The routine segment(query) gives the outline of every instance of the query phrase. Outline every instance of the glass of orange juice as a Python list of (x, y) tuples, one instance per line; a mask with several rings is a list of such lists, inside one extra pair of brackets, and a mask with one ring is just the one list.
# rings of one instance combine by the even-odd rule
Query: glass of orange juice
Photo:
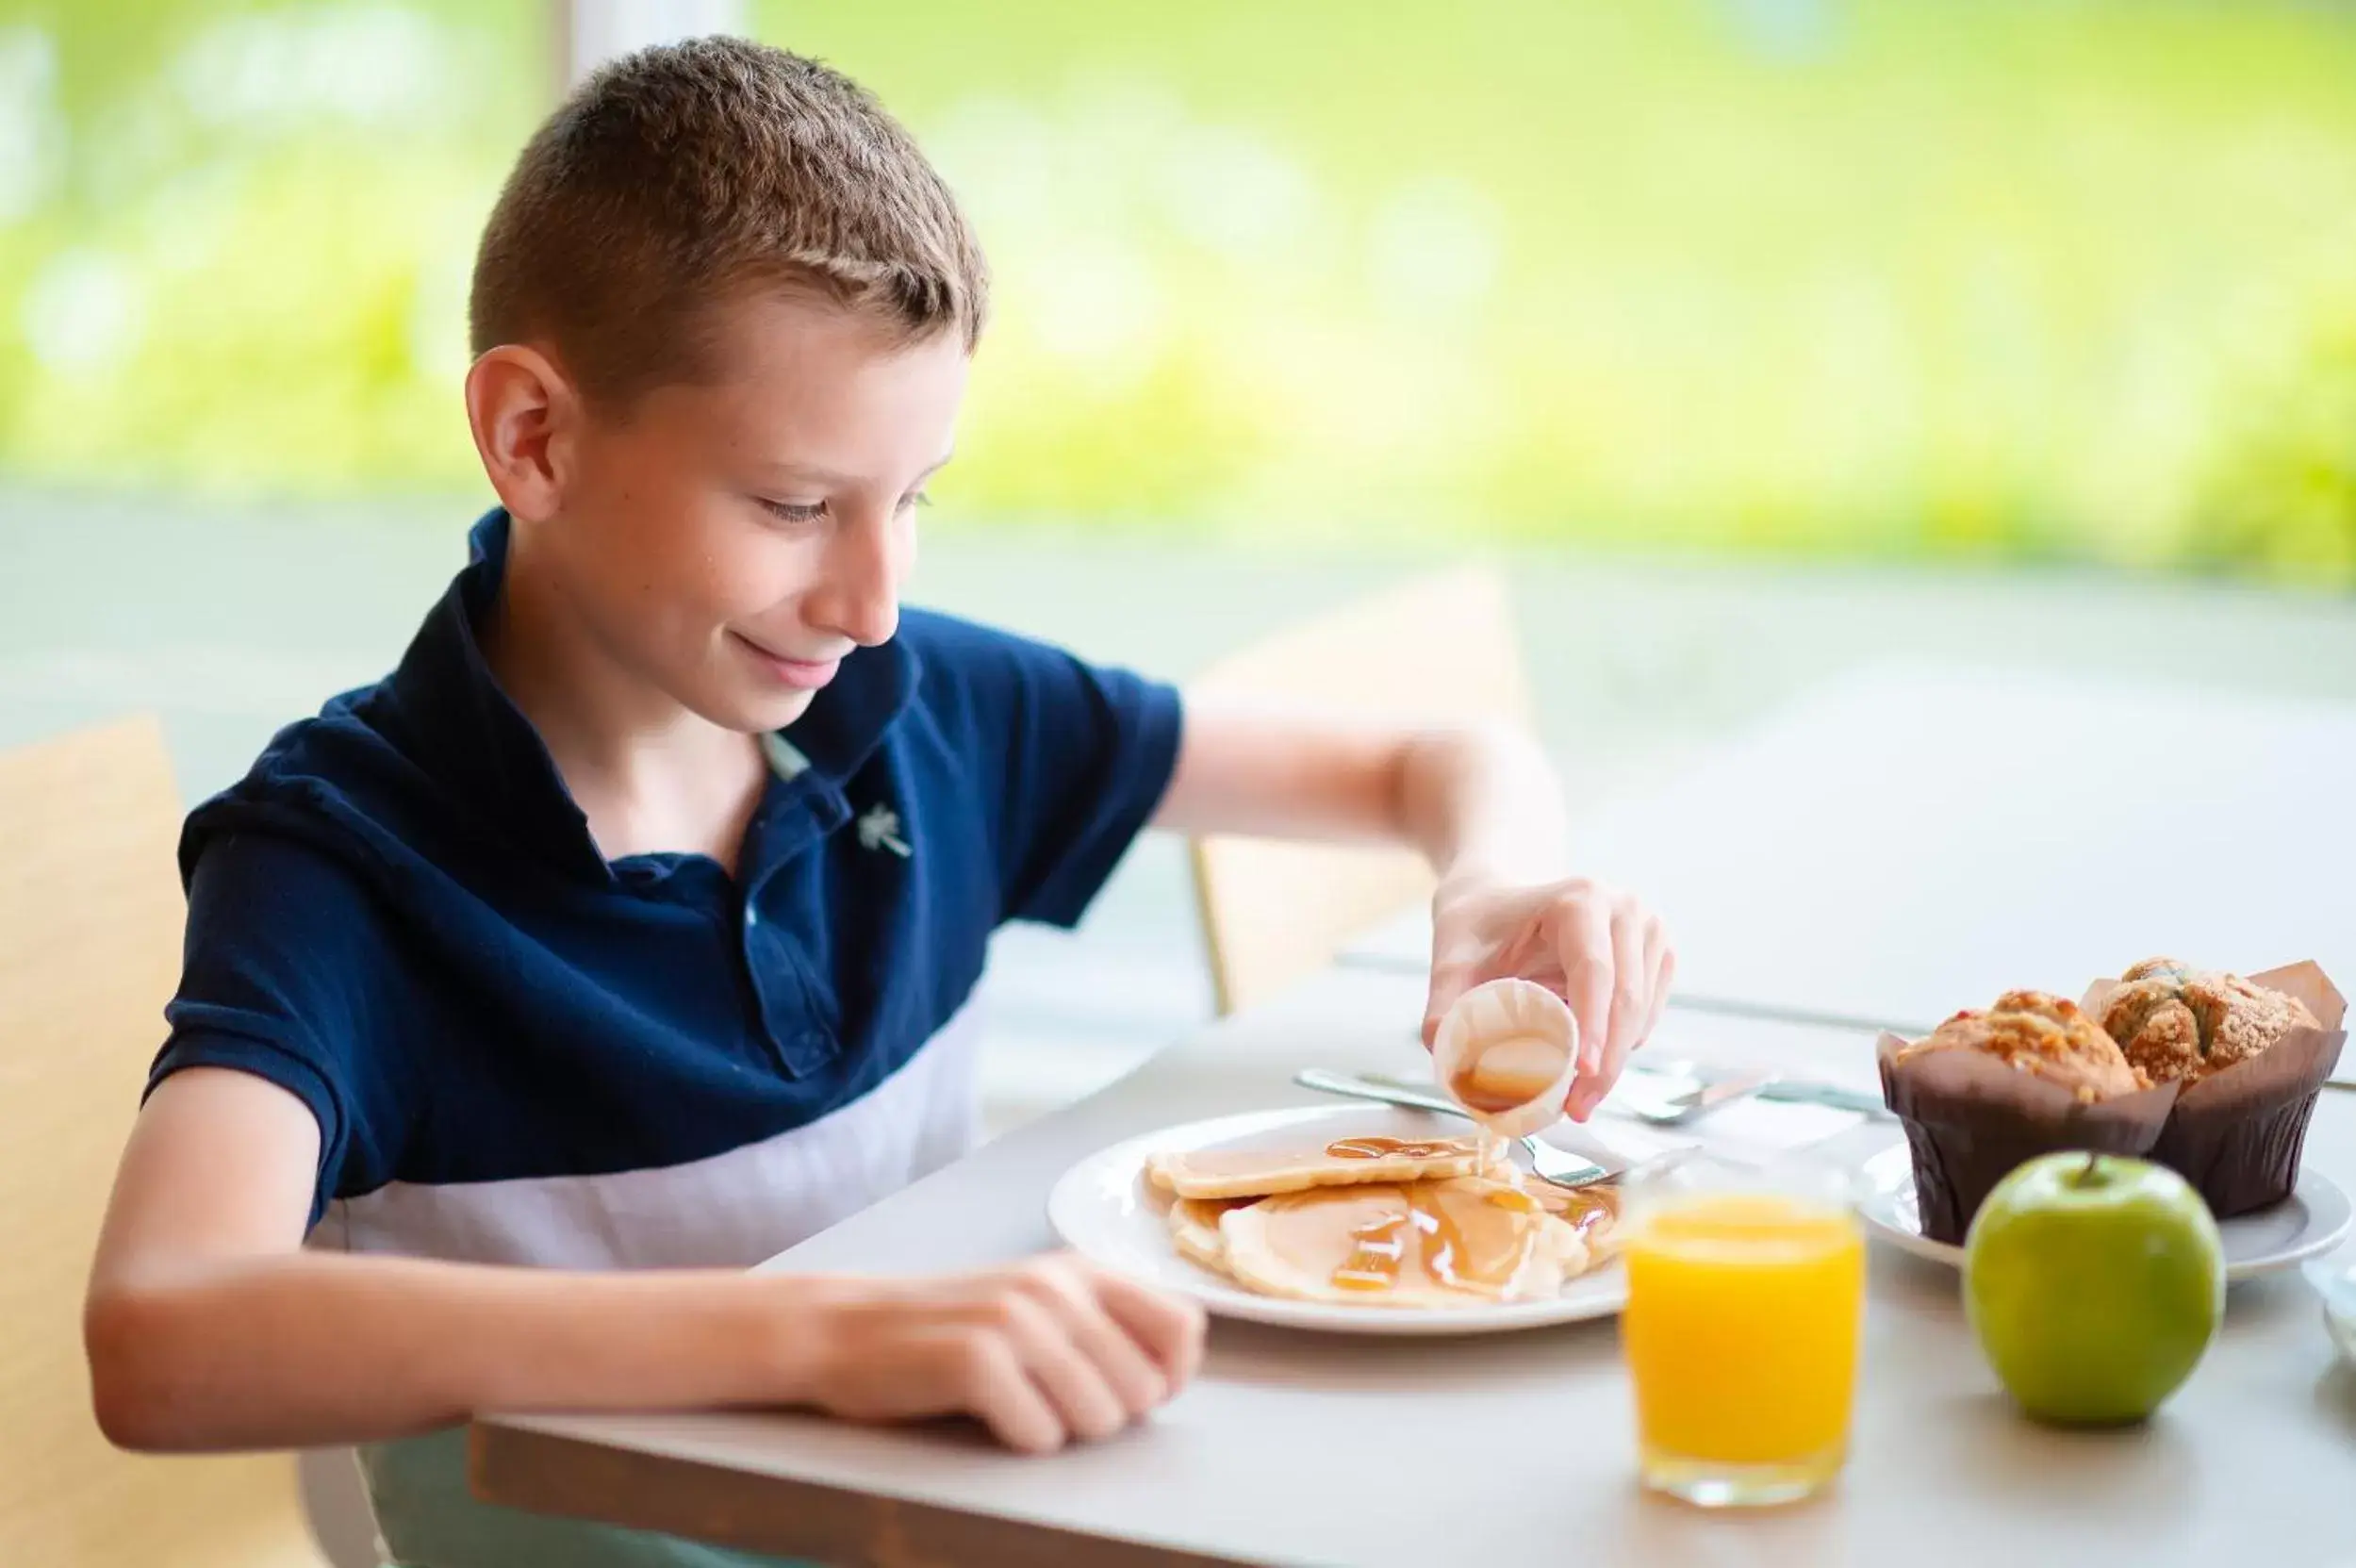
[(1638, 1409), (1641, 1478), (1646, 1486), (1705, 1507), (1764, 1505), (1804, 1498), (1833, 1480), (1845, 1458), (1863, 1309), (1864, 1247), (1849, 1201), (1849, 1180), (1839, 1171), (1794, 1162), (1756, 1171), (1697, 1159), (1630, 1191), (1625, 1252), (1629, 1294), (1622, 1331)]

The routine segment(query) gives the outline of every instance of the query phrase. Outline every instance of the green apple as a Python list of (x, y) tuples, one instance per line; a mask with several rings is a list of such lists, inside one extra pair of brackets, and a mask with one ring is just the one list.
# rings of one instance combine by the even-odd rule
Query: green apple
[(2222, 1246), (2216, 1222), (2199, 1194), (2176, 1173), (2144, 1161), (2117, 1156), (2063, 1152), (2032, 1160), (2010, 1173), (1986, 1197), (1967, 1235), (1964, 1277), (1968, 1315), (1985, 1354), (2021, 1409), (2038, 1419), (2069, 1425), (2131, 1423), (2148, 1417), (2192, 1373), (2222, 1319), (2225, 1285)]

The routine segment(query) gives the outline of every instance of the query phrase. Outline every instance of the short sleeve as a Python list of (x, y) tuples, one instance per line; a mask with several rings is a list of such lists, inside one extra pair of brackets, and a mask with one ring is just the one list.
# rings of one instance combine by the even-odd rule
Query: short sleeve
[(173, 1072), (196, 1066), (226, 1067), (253, 1074), (289, 1091), (309, 1106), (321, 1128), (321, 1148), (312, 1215), (315, 1224), (330, 1199), (386, 1182), (419, 1098), (408, 1071), (373, 1027), (391, 960), (385, 922), (357, 880), (318, 850), (272, 834), (242, 832), (212, 838), (192, 869), (180, 989), (165, 1011), (171, 1032), (150, 1072), (148, 1093)]
[(922, 661), (928, 701), (941, 682), (960, 713), (998, 872), (1002, 917), (1069, 927), (1076, 924), (1161, 801), (1175, 768), (1183, 719), (1176, 689), (1122, 669), (1093, 665), (1051, 645), (947, 618), (913, 612), (903, 625)]

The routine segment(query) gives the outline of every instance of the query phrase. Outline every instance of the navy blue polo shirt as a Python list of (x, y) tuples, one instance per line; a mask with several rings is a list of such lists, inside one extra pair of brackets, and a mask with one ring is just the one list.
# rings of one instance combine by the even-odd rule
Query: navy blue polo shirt
[(509, 520), (495, 511), (474, 529), (471, 560), (430, 614), (394, 673), (277, 734), (246, 778), (190, 815), (179, 851), (190, 900), (184, 972), (152, 1081), (194, 1065), (236, 1067), (286, 1087), (312, 1110), (322, 1134), (311, 1245), (491, 1262), (593, 1266), (751, 1263), (963, 1152), (974, 1125), (973, 1044), (964, 1013), (994, 928), (1010, 918), (1073, 924), (1161, 799), (1174, 766), (1181, 717), (1175, 691), (1049, 647), (940, 615), (907, 611), (892, 642), (852, 653), (799, 720), (763, 742), (772, 775), (748, 828), (735, 877), (697, 853), (602, 858), (537, 734), (488, 672), (476, 634), (499, 594)]

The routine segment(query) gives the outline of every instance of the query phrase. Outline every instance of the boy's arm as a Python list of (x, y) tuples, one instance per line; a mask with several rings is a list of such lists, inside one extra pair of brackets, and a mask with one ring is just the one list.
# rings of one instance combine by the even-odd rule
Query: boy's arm
[(1444, 1011), (1472, 984), (1512, 973), (1551, 984), (1568, 999), (1580, 1023), (1582, 1065), (1565, 1109), (1583, 1119), (1607, 1092), (1630, 1052), (1654, 1028), (1674, 971), (1674, 954), (1660, 921), (1630, 894), (1566, 872), (1566, 815), (1558, 779), (1535, 741), (1508, 727), (1409, 727), (1209, 699), (1187, 701), (1178, 763), (1153, 824), (1182, 833), (1405, 843), (1422, 851), (1441, 878), (1433, 907), (1433, 969), (1424, 1030), (1427, 1045)]
[(229, 1069), (195, 1068), (169, 1077), (148, 1100), (125, 1154), (94, 1266), (84, 1323), (98, 1420), (111, 1440), (127, 1447), (180, 1450), (292, 1446), (422, 1432), (490, 1410), (625, 1410), (721, 1405), (812, 1405), (858, 1419), (885, 1420), (959, 1412), (979, 1416), (1013, 1446), (1038, 1451), (1111, 1433), (1175, 1392), (1199, 1361), (1200, 1312), (1061, 1257), (979, 1275), (909, 1280), (705, 1272), (583, 1274), (302, 1251), (318, 1149), (319, 1128), (302, 1100), (264, 1080)]
[(1522, 732), (1506, 726), (1414, 728), (1225, 701), (1189, 699), (1186, 703), (1178, 765), (1152, 825), (1185, 834), (1221, 833), (1280, 838), (1403, 842), (1419, 850), (1442, 877), (1483, 868), (1526, 881), (1560, 874), (1567, 824), (1559, 783), (1541, 751)]

